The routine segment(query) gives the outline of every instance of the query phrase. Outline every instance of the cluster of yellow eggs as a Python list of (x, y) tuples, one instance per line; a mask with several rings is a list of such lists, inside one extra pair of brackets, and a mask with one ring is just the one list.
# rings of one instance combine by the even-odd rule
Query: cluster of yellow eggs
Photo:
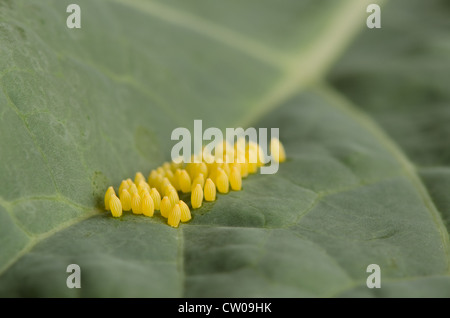
[[(134, 180), (128, 179), (122, 181), (118, 190), (119, 198), (111, 185), (105, 193), (105, 209), (111, 211), (113, 217), (120, 217), (123, 211), (131, 211), (135, 214), (142, 214), (149, 217), (153, 216), (155, 210), (159, 210), (162, 217), (166, 218), (169, 225), (173, 227), (178, 227), (180, 222), (187, 222), (192, 218), (189, 206), (179, 198), (179, 193), (191, 193), (191, 208), (196, 209), (202, 206), (203, 201), (214, 201), (216, 197), (216, 191), (223, 194), (228, 193), (230, 188), (234, 191), (240, 191), (242, 187), (242, 178), (246, 178), (250, 174), (256, 173), (259, 167), (264, 165), (263, 152), (257, 143), (251, 142), (245, 143), (245, 147), (238, 147), (239, 140), (234, 146), (225, 141), (221, 152), (220, 161), (215, 158), (203, 158), (198, 163), (192, 162), (187, 164), (171, 162), (166, 162), (161, 166), (151, 171), (147, 180), (141, 172), (136, 173)], [(272, 139), (270, 144), (271, 154), (274, 161), (281, 162), (285, 161), (285, 151), (279, 139)], [(234, 158), (230, 160), (230, 153)], [(256, 158), (256, 160), (249, 160), (249, 158)], [(246, 149), (243, 154), (241, 149)]]

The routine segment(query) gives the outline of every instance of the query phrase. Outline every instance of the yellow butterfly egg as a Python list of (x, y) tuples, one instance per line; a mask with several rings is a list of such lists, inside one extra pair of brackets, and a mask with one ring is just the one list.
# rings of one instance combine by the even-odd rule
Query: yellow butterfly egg
[(231, 144), (226, 141), (224, 141), (223, 161), (225, 163), (232, 162), (234, 157), (234, 148)]
[(177, 203), (171, 210), (168, 214), (168, 224), (173, 227), (178, 227), (180, 222), (181, 216), (181, 210), (179, 205)]
[(115, 194), (114, 188), (111, 185), (107, 190), (105, 194), (104, 201), (105, 206), (105, 210), (110, 210), (110, 197)]
[(234, 153), (234, 147), (231, 143), (226, 140), (224, 141), (225, 153)]
[(128, 190), (132, 197), (135, 194), (139, 194), (139, 193), (135, 184), (133, 183)]
[(140, 185), (138, 184), (142, 181), (145, 181), (145, 178), (141, 172), (137, 172), (135, 176), (134, 182), (136, 185)]
[(186, 165), (185, 169), (190, 177), (192, 179), (194, 175), (195, 165), (193, 162), (191, 162)]
[(245, 150), (243, 150), (245, 151), (241, 153), (237, 153), (235, 159), (236, 157), (234, 164), (239, 163), (237, 164), (241, 164), (247, 162), (247, 158)]
[(258, 158), (257, 145), (255, 142), (251, 141), (250, 140), (246, 147), (245, 158), (246, 156), (246, 162), (249, 163), (258, 163)]
[(161, 184), (163, 187), (168, 186), (166, 185), (171, 185), (171, 183), (169, 179), (165, 176), (166, 177), (163, 177)]
[(172, 171), (170, 170), (166, 170), (166, 175), (165, 173), (166, 179), (167, 177), (169, 181), (173, 184), (174, 175)]
[(169, 196), (170, 192), (175, 191), (173, 192), (177, 192), (177, 190), (172, 186), (174, 185), (169, 184), (167, 185), (166, 186), (163, 191), (163, 195), (165, 195)]
[(258, 144), (256, 145), (258, 157), (258, 165), (257, 163), (258, 167), (259, 167), (263, 166), (265, 161), (265, 156), (263, 151), (261, 147)]
[(135, 214), (142, 214), (141, 207), (141, 198), (136, 192), (132, 197), (131, 204), (132, 212)]
[(187, 193), (191, 191), (191, 179), (189, 175), (186, 170), (178, 170), (177, 173), (178, 182), (183, 193)]
[(170, 212), (173, 207), (168, 196), (164, 196), (164, 197), (161, 202), (160, 207), (160, 211), (162, 216), (166, 218), (167, 218)]
[(205, 162), (202, 162), (198, 164), (197, 169), (197, 176), (201, 173), (205, 177), (207, 177), (208, 173), (208, 168)]
[(226, 150), (224, 146), (225, 144), (225, 142), (217, 144), (215, 148), (215, 152), (214, 157), (215, 155), (215, 161), (218, 163), (223, 163), (226, 155)]
[(165, 171), (162, 167), (158, 167), (156, 171), (159, 172), (157, 173), (164, 177), (165, 175)]
[(230, 169), (233, 167), (238, 167), (241, 171), (241, 176), (242, 178), (246, 178), (248, 175), (248, 165), (249, 165), (247, 156), (245, 154), (241, 154), (236, 158), (236, 162), (230, 165)]
[(195, 171), (194, 175), (194, 179), (193, 177), (194, 180), (199, 174), (203, 174), (204, 177), (206, 173), (207, 175), (207, 168), (206, 164), (202, 163), (198, 163), (197, 162)]
[(146, 179), (142, 180), (141, 180), (138, 185), (138, 190), (140, 186), (140, 188), (146, 188), (149, 192), (151, 189), (151, 188), (149, 184), (144, 180)]
[(170, 172), (170, 175), (168, 172), (168, 178), (171, 184), (176, 191), (181, 191), (180, 185), (179, 184), (178, 179), (174, 173)]
[(202, 162), (202, 155), (201, 150), (199, 153), (191, 155), (191, 160), (190, 162), (195, 164), (195, 165), (201, 162)]
[(156, 170), (152, 170), (149, 175), (148, 178), (148, 184), (152, 187), (156, 186), (155, 185), (155, 182), (158, 174)]
[(151, 217), (154, 215), (154, 204), (153, 200), (149, 194), (147, 193), (146, 193), (143, 198), (141, 204), (141, 209), (142, 213), (146, 216)]
[(249, 171), (248, 163), (247, 162), (245, 163), (240, 164), (241, 173), (241, 177), (244, 178), (248, 177)]
[(147, 188), (141, 188), (143, 189), (139, 190), (139, 195), (141, 198), (141, 199), (147, 194), (149, 194), (149, 192)]
[(192, 171), (190, 172), (191, 180), (195, 178), (200, 172), (200, 163), (193, 163), (192, 166)]
[(235, 154), (234, 155), (234, 150), (231, 152), (227, 152), (225, 160), (225, 163), (230, 163), (234, 162)]
[(218, 171), (216, 179), (216, 183), (217, 189), (220, 193), (228, 193), (229, 191), (229, 180), (227, 175), (224, 171), (223, 169), (219, 168)]
[(168, 186), (173, 187), (171, 183), (167, 177), (164, 177), (162, 181), (160, 186), (162, 193), (166, 194), (167, 188)]
[(245, 162), (246, 158), (245, 157), (245, 149), (244, 152), (241, 153), (239, 152), (236, 153), (234, 159), (232, 163), (229, 163), (230, 167), (231, 170), (232, 166), (240, 163)]
[(215, 180), (218, 174), (218, 168), (216, 167), (212, 167), (210, 171), (209, 177), (214, 183), (215, 181)]
[(234, 145), (235, 154), (236, 153), (244, 153), (246, 148), (246, 141), (245, 137), (239, 137)]
[(176, 163), (172, 161), (170, 164), (172, 172), (173, 172), (174, 174), (177, 169), (181, 169), (183, 167), (183, 163), (182, 161), (178, 163)]
[(250, 141), (247, 147), (246, 156), (247, 158), (247, 162), (251, 164), (255, 164), (256, 162), (257, 167), (264, 165), (264, 154), (262, 150), (262, 149), (256, 142)]
[(155, 211), (156, 210), (160, 210), (161, 197), (159, 192), (158, 192), (156, 188), (152, 188), (150, 192), (150, 196), (152, 197), (154, 204)]
[(133, 183), (133, 181), (129, 178), (127, 179), (126, 180), (127, 184), (128, 182), (129, 187), (131, 187)]
[(255, 174), (257, 172), (258, 168), (258, 163), (248, 163), (247, 165), (248, 169), (248, 173), (251, 174)]
[(179, 202), (179, 198), (178, 193), (174, 190), (173, 190), (169, 192), (168, 196), (172, 206), (178, 203)]
[(118, 193), (120, 194), (121, 193), (123, 189), (128, 189), (130, 187), (127, 181), (126, 180), (122, 180), (121, 184), (120, 185)]
[(241, 176), (240, 171), (237, 167), (233, 167), (233, 168), (230, 174), (230, 180), (231, 189), (235, 191), (238, 191), (242, 189), (242, 180)]
[(204, 195), (205, 201), (214, 201), (216, 198), (216, 186), (212, 180), (210, 179), (212, 178), (207, 178), (204, 188)]
[(113, 194), (110, 199), (110, 204), (111, 212), (113, 217), (120, 217), (122, 214), (122, 206), (120, 201), (118, 197), (114, 194)]
[(142, 196), (143, 191), (145, 190), (150, 191), (151, 188), (150, 187), (145, 181), (141, 181), (138, 186), (137, 189), (140, 196)]
[(207, 168), (209, 169), (210, 165), (211, 166), (215, 159), (215, 157), (211, 154), (206, 151), (204, 151), (203, 154), (203, 159), (202, 157), (203, 163), (205, 163)]
[(202, 204), (203, 198), (203, 192), (202, 188), (200, 184), (197, 184), (193, 189), (191, 195), (191, 204), (194, 210), (195, 209), (200, 208)]
[(171, 164), (168, 162), (164, 162), (162, 166), (162, 167), (165, 171), (166, 172), (171, 170)]
[(124, 211), (130, 211), (131, 209), (131, 195), (127, 189), (123, 189), (120, 193), (120, 199), (123, 210)]
[(192, 184), (192, 188), (194, 188), (198, 183), (203, 189), (204, 185), (205, 181), (204, 182), (204, 177), (203, 173), (199, 173), (195, 179), (194, 180)]
[(230, 174), (230, 171), (231, 173), (230, 167), (228, 163), (224, 163), (222, 166), (223, 171), (227, 174), (228, 178)]
[(232, 170), (232, 169), (236, 167), (236, 169), (237, 167), (240, 172), (241, 168), (241, 164), (237, 163), (233, 163), (229, 165), (230, 169), (231, 172)]
[(192, 218), (189, 207), (188, 206), (184, 201), (180, 200), (178, 204), (180, 207), (181, 212), (181, 216), (180, 218), (181, 222), (188, 222)]
[(155, 179), (154, 186), (160, 193), (162, 193), (163, 179), (165, 178), (160, 174), (158, 173)]
[(280, 141), (276, 138), (272, 138), (271, 141), (270, 146), (270, 150), (272, 158), (277, 162), (283, 162), (286, 160), (286, 156), (284, 148)]

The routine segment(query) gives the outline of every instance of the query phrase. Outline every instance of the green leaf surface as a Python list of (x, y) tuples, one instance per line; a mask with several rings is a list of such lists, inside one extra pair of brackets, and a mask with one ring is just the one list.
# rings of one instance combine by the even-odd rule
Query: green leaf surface
[[(105, 0), (77, 1), (82, 9), (82, 29), (67, 29), (67, 0), (0, 0), (0, 182), (0, 297), (432, 297), (449, 297), (450, 153), (448, 149), (450, 109), (449, 79), (450, 70), (448, 4), (444, 0), (376, 2), (382, 4), (382, 29), (366, 29), (366, 6), (374, 1), (347, 0), (305, 1)], [(203, 127), (278, 127), (288, 157), (275, 175), (252, 175), (243, 181), (243, 191), (221, 195), (194, 212), (192, 221), (174, 230), (158, 215), (151, 219), (127, 213), (117, 220), (102, 208), (104, 190), (139, 171), (148, 172), (170, 158), (171, 131), (178, 126), (192, 128), (194, 119), (203, 119)], [(82, 289), (69, 289), (66, 285), (68, 264), (81, 265)], [(381, 265), (381, 289), (369, 289), (366, 285), (368, 264)]]

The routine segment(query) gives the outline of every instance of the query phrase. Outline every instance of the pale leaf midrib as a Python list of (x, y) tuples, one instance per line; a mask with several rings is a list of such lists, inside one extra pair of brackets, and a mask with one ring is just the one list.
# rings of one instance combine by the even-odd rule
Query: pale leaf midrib
[(291, 61), (290, 57), (282, 52), (273, 49), (250, 38), (241, 35), (227, 28), (201, 18), (201, 17), (185, 12), (183, 12), (172, 7), (152, 1), (132, 0), (109, 0), (147, 14), (151, 16), (182, 28), (187, 29), (227, 45), (267, 64), (283, 68)]
[[(280, 81), (243, 114), (235, 124), (239, 126), (246, 127), (255, 122), (265, 114), (279, 106), (285, 101), (312, 83), (319, 81), (355, 36), (365, 25), (364, 17), (366, 12), (361, 9), (360, 0), (348, 0), (342, 1), (339, 10), (331, 17), (323, 34), (319, 34), (314, 41), (303, 50), (295, 55), (286, 54), (233, 31), (225, 27), (203, 19), (198, 16), (180, 11), (172, 7), (151, 1), (133, 0), (109, 0), (140, 11), (171, 24), (187, 29), (229, 46), (265, 63), (276, 67), (283, 71), (284, 75)], [(379, 5), (385, 0), (378, 0)]]
[[(247, 127), (255, 123), (266, 114), (280, 106), (291, 98), (299, 93), (308, 86), (321, 81), (331, 66), (338, 58), (361, 30), (365, 27), (364, 12), (361, 8), (359, 0), (351, 0), (340, 2), (343, 3), (338, 11), (329, 19), (327, 28), (303, 51), (298, 54), (288, 66), (284, 77), (270, 90), (261, 99), (257, 101), (247, 114), (239, 119), (237, 126)], [(377, 2), (382, 4), (384, 0)]]
[(70, 220), (59, 225), (51, 230), (35, 236), (30, 237), (30, 239), (26, 245), (12, 258), (2, 267), (0, 269), (0, 277), (12, 266), (25, 255), (32, 250), (32, 248), (42, 241), (54, 235), (55, 234), (64, 230), (83, 221), (92, 217), (102, 215), (95, 209), (94, 209), (76, 218)]

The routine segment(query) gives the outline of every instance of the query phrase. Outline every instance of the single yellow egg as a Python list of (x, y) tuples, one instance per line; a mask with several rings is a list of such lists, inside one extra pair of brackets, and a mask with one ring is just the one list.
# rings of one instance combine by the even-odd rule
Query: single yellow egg
[(141, 199), (146, 195), (144, 194), (149, 194), (149, 192), (146, 188), (142, 188), (144, 189), (139, 190), (139, 195), (141, 198)]
[(139, 184), (141, 181), (145, 181), (146, 180), (145, 178), (141, 172), (137, 172), (135, 176), (134, 182), (136, 185), (140, 185)]
[(168, 196), (172, 206), (178, 203), (179, 202), (179, 198), (178, 193), (174, 190), (173, 190), (169, 192)]
[(105, 210), (110, 210), (110, 197), (115, 194), (114, 188), (111, 185), (107, 190), (105, 194), (104, 201), (105, 206)]
[(256, 163), (248, 163), (248, 173), (251, 174), (255, 174), (258, 170), (258, 164)]
[(188, 206), (184, 201), (180, 200), (178, 204), (179, 204), (181, 212), (181, 219), (180, 217), (181, 222), (188, 222), (192, 218), (189, 207)]
[(146, 216), (152, 217), (154, 214), (154, 204), (153, 200), (149, 194), (147, 193), (142, 200), (141, 205), (141, 209), (142, 213)]
[(168, 218), (168, 224), (173, 227), (178, 227), (180, 222), (181, 216), (181, 210), (179, 204), (176, 204), (171, 210), (169, 213)]
[(114, 194), (113, 194), (110, 199), (110, 204), (111, 212), (113, 217), (120, 217), (122, 214), (122, 206), (120, 201), (118, 197)]
[(178, 182), (182, 192), (185, 193), (187, 193), (191, 191), (191, 180), (189, 175), (186, 170), (178, 170), (177, 173)]
[(222, 168), (222, 169), (226, 174), (229, 177), (231, 170), (229, 164), (225, 163), (224, 163), (221, 168)]
[(249, 172), (249, 169), (247, 161), (246, 163), (244, 163), (240, 164), (241, 172), (241, 176), (242, 178), (246, 178), (248, 176)]
[(155, 185), (155, 183), (158, 173), (155, 171), (157, 170), (152, 170), (149, 175), (148, 180), (148, 184), (152, 187), (156, 186)]
[(221, 193), (228, 193), (229, 191), (229, 180), (227, 175), (220, 167), (216, 178), (216, 182), (217, 190)]
[(203, 173), (199, 173), (195, 179), (194, 180), (192, 184), (192, 188), (194, 188), (198, 183), (203, 189), (204, 185), (205, 181), (204, 182), (204, 177)]
[(139, 193), (135, 184), (133, 183), (128, 190), (131, 195), (133, 196), (135, 194), (139, 194)]
[(160, 207), (161, 216), (168, 218), (169, 214), (173, 207), (168, 196), (164, 196), (164, 197), (161, 202)]
[(213, 181), (209, 178), (207, 178), (204, 188), (204, 195), (205, 201), (214, 201), (216, 198), (216, 186)]
[(208, 173), (208, 168), (205, 162), (202, 162), (198, 164), (197, 171), (197, 175), (201, 173), (205, 177), (207, 177)]
[(168, 173), (166, 172), (171, 170), (171, 164), (168, 162), (164, 162), (162, 166), (162, 168), (166, 171), (164, 172)]
[(163, 193), (162, 189), (163, 183), (163, 181), (164, 177), (160, 174), (158, 173), (156, 176), (154, 183), (154, 187), (161, 193)]
[(150, 196), (152, 197), (154, 204), (154, 206), (155, 210), (160, 210), (161, 197), (159, 193), (156, 188), (152, 188), (150, 192)]
[(129, 185), (127, 181), (126, 180), (122, 180), (121, 184), (120, 185), (118, 193), (120, 194), (121, 193), (123, 189), (128, 189), (129, 187)]
[(130, 211), (131, 209), (131, 195), (127, 189), (123, 189), (121, 193), (120, 194), (120, 200), (122, 205), (123, 211)]
[(283, 162), (286, 160), (286, 156), (284, 148), (280, 141), (276, 138), (272, 138), (271, 141), (270, 146), (270, 150), (272, 158), (277, 162)]
[(177, 169), (181, 169), (183, 167), (183, 163), (182, 162), (176, 163), (172, 161), (171, 164), (170, 162), (172, 172), (173, 172), (174, 174)]
[(195, 209), (200, 208), (202, 204), (203, 198), (203, 192), (202, 188), (200, 184), (197, 184), (193, 190), (192, 189), (191, 198), (191, 204), (194, 210)]
[(233, 167), (233, 168), (230, 174), (230, 181), (231, 189), (235, 191), (237, 191), (241, 190), (242, 186), (242, 179), (240, 173), (240, 172), (237, 167)]
[(159, 174), (164, 177), (165, 177), (165, 171), (162, 167), (158, 167), (156, 170), (158, 173)]
[(136, 192), (132, 197), (131, 204), (132, 212), (135, 214), (142, 214), (141, 207), (141, 198)]
[(128, 179), (126, 179), (127, 184), (128, 182), (129, 187), (132, 187), (130, 186), (134, 183), (133, 182), (129, 177)]

